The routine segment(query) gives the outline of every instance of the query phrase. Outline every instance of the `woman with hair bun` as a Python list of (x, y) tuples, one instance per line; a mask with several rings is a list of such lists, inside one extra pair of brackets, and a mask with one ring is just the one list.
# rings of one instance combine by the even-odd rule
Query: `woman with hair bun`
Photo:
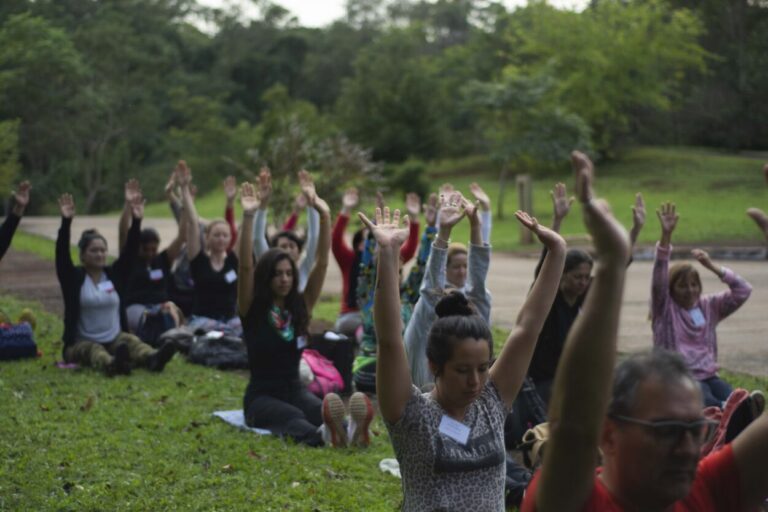
[(436, 383), (431, 392), (423, 393), (413, 385), (403, 342), (400, 315), (398, 260), (399, 247), (408, 236), (408, 221), (401, 227), (399, 209), (391, 216), (388, 208), (377, 209), (375, 224), (361, 213), (360, 217), (375, 236), (379, 248), (378, 283), (375, 295), (374, 316), (379, 347), (376, 372), (376, 384), (380, 410), (391, 437), (395, 453), (400, 464), (404, 497), (402, 510), (464, 510), (503, 511), (505, 479), (504, 421), (522, 384), (538, 334), (556, 293), (565, 258), (565, 242), (559, 235), (540, 225), (525, 212), (517, 212), (515, 216), (549, 248), (540, 276), (530, 291), (499, 357), (493, 364), (493, 341), (487, 322), (476, 314), (463, 295), (453, 294), (443, 299), (436, 307), (439, 318), (431, 327), (427, 347), (427, 358)]

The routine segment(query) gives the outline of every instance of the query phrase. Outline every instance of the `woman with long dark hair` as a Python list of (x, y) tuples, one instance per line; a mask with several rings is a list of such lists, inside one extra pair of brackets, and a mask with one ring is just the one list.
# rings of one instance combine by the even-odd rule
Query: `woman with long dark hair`
[[(265, 428), (279, 435), (284, 435), (304, 444), (317, 447), (328, 440), (335, 446), (346, 445), (349, 433), (356, 444), (368, 445), (368, 427), (374, 413), (369, 400), (361, 393), (354, 394), (350, 400), (352, 432), (348, 433), (344, 425), (345, 406), (337, 394), (328, 394), (322, 402), (299, 382), (299, 365), (302, 349), (306, 346), (311, 313), (320, 295), (328, 264), (330, 244), (330, 211), (328, 205), (315, 193), (307, 195), (312, 199), (311, 206), (319, 213), (320, 225), (317, 255), (303, 292), (299, 292), (299, 276), (295, 262), (288, 253), (278, 248), (271, 249), (262, 254), (254, 268), (252, 235), (253, 220), (260, 200), (251, 184), (245, 182), (240, 190), (243, 215), (239, 263), (238, 308), (243, 327), (243, 338), (247, 346), (250, 370), (250, 380), (245, 393), (243, 405), (246, 422), (249, 426)], [(259, 192), (268, 194), (271, 184), (270, 176), (263, 172), (259, 178)], [(326, 434), (325, 440), (320, 427), (324, 422)]]

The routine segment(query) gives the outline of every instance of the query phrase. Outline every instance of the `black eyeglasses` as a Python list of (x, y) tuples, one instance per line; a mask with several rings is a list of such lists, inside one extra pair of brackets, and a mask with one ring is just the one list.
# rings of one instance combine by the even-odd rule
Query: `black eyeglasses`
[(648, 421), (621, 415), (612, 414), (608, 416), (617, 421), (628, 423), (644, 427), (649, 430), (656, 440), (669, 446), (673, 446), (679, 443), (685, 433), (689, 432), (696, 443), (704, 444), (712, 439), (719, 424), (718, 422), (704, 418), (690, 422), (672, 420)]

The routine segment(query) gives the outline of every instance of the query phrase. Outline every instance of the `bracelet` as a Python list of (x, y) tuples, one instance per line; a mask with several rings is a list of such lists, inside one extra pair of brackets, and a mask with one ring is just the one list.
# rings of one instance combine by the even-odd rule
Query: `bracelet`
[(446, 245), (450, 245), (451, 241), (451, 239), (450, 238), (446, 240), (437, 235), (435, 238), (436, 240), (437, 241), (445, 243)]

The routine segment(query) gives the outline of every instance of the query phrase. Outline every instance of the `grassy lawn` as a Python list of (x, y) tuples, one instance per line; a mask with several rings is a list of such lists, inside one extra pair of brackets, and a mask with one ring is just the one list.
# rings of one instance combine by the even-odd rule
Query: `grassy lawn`
[[(90, 370), (60, 370), (53, 363), (60, 358), (61, 322), (56, 316), (39, 312), (36, 337), (43, 355), (40, 359), (0, 363), (0, 401), (4, 404), (0, 425), (0, 510), (102, 510), (107, 506), (116, 510), (310, 510), (324, 511), (395, 510), (401, 501), (400, 481), (378, 471), (378, 461), (394, 455), (381, 419), (375, 419), (373, 444), (367, 451), (312, 449), (275, 439), (238, 431), (210, 415), (215, 410), (240, 408), (246, 379), (242, 373), (224, 372), (189, 364), (179, 356), (159, 375), (136, 369), (132, 376), (108, 379)], [(736, 386), (767, 390), (768, 380), (724, 372), (727, 379)], [(0, 308), (15, 318), (24, 306), (40, 311), (39, 305), (0, 296)], [(316, 311), (316, 316), (331, 321), (337, 312), (337, 300), (327, 297)], [(496, 349), (502, 345), (507, 333), (494, 327)]]
[[(763, 161), (699, 148), (669, 147), (639, 147), (627, 151), (617, 160), (597, 165), (597, 182), (599, 194), (609, 200), (618, 218), (629, 227), (631, 223), (631, 210), (636, 192), (643, 192), (648, 210), (648, 220), (639, 240), (641, 244), (652, 244), (660, 234), (654, 211), (662, 201), (675, 201), (681, 217), (675, 236), (676, 242), (725, 244), (729, 243), (761, 245), (763, 241), (757, 229), (744, 212), (750, 205), (768, 209), (768, 195), (761, 171)], [(436, 188), (443, 182), (449, 182), (466, 193), (471, 182), (476, 180), (488, 192), (495, 205), (498, 194), (498, 175), (488, 158), (468, 157), (463, 159), (435, 162), (428, 167), (429, 178)], [(508, 182), (504, 207), (505, 219), (494, 218), (492, 242), (497, 250), (527, 250), (519, 242), (519, 227), (513, 216), (517, 201), (513, 175)], [(561, 172), (535, 176), (533, 196), (534, 213), (540, 221), (547, 224), (551, 222), (551, 205), (549, 191), (556, 181), (563, 181), (571, 190), (572, 178), (569, 166), (563, 164)], [(209, 218), (223, 217), (224, 198), (222, 191), (218, 189), (199, 198), (197, 204), (200, 215)], [(563, 224), (562, 232), (567, 236), (582, 237), (585, 233), (576, 207)], [(170, 216), (168, 206), (162, 202), (147, 206), (147, 216)], [(470, 236), (465, 222), (456, 229), (452, 239), (466, 242)], [(397, 197), (392, 206), (402, 206), (402, 200)], [(363, 205), (370, 209), (371, 203)]]
[[(55, 243), (48, 238), (37, 235), (27, 233), (19, 229), (14, 235), (11, 247), (18, 251), (31, 253), (43, 259), (50, 261), (55, 261)], [(79, 261), (79, 251), (76, 246), (72, 246), (70, 250), (73, 261)]]

